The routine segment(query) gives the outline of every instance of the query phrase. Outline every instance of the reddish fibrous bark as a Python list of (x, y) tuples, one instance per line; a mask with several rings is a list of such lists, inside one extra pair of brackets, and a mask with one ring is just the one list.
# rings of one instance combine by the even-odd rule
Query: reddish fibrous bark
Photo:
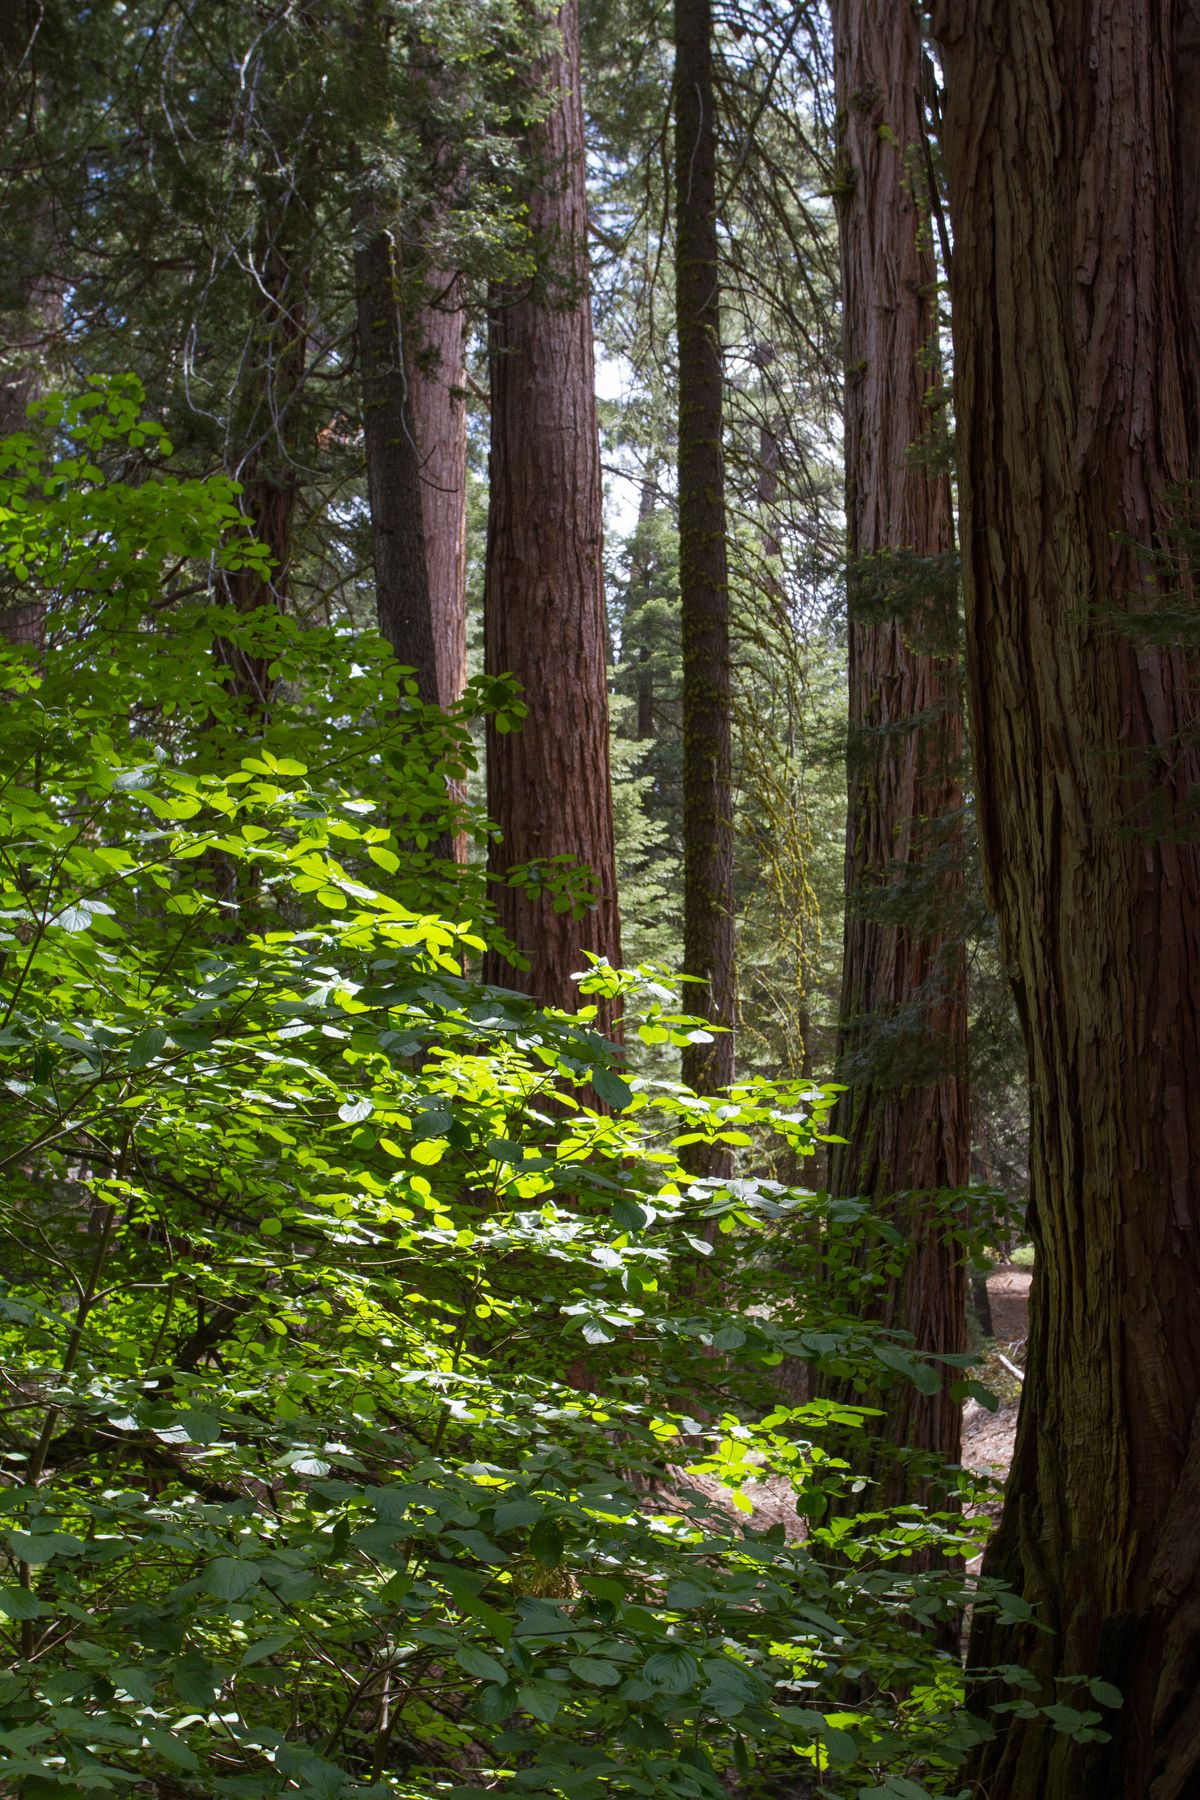
[[(729, 590), (723, 444), (723, 367), (720, 331), (720, 273), (716, 189), (716, 132), (711, 0), (674, 0), (676, 317), (678, 344), (678, 459), (683, 738), (684, 973), (701, 984), (685, 989), (685, 1004), (717, 1027), (710, 1042), (690, 1045), (682, 1056), (683, 1080), (702, 1093), (715, 1093), (733, 1082), (737, 996), (736, 979)], [(730, 1156), (698, 1146), (690, 1156), (697, 1173), (728, 1173)]]
[[(906, 577), (904, 612), (888, 616), (889, 555), (938, 556), (954, 547), (949, 476), (912, 454), (930, 429), (929, 399), (936, 382), (936, 268), (922, 196), (919, 35), (915, 10), (894, 0), (835, 0), (833, 12), (839, 133), (838, 182), (845, 358), (845, 455), (849, 568), (849, 800), (840, 1061), (849, 1089), (839, 1105), (835, 1128), (847, 1141), (830, 1152), (830, 1185), (833, 1192), (870, 1195), (888, 1211), (909, 1241), (903, 1274), (878, 1299), (885, 1322), (909, 1330), (922, 1350), (954, 1353), (965, 1346), (965, 1283), (960, 1253), (931, 1195), (967, 1185), (970, 1148), (966, 1074), (966, 971), (962, 938), (953, 929), (962, 884), (961, 701), (952, 651), (928, 646), (952, 637), (934, 596), (913, 595)], [(893, 1442), (957, 1458), (962, 1419), (947, 1381), (930, 1397), (905, 1384), (888, 1392), (883, 1433)]]
[[(533, 130), (530, 148), (536, 172), (529, 196), (529, 223), (541, 265), (531, 286), (497, 294), (490, 322), (491, 400), (491, 478), (485, 582), (485, 657), (489, 674), (513, 673), (522, 684), (528, 715), (518, 733), (488, 729), (488, 808), (502, 835), (489, 854), (499, 921), (529, 961), (529, 971), (516, 972), (494, 955), (484, 965), (488, 978), (520, 987), (546, 1003), (574, 1010), (580, 1002), (574, 975), (587, 969), (586, 949), (620, 963), (620, 937), (610, 783), (601, 487), (592, 330), (586, 264), (587, 228), (577, 6), (570, 0), (557, 14), (561, 45), (543, 59), (534, 76), (540, 89), (560, 95), (554, 107)], [(535, 868), (560, 855), (589, 865), (597, 884), (596, 905), (580, 920), (560, 912), (536, 885), (510, 886), (504, 878), (517, 865)], [(601, 1028), (612, 1028), (612, 1008), (600, 1009)]]
[(1125, 1695), (1106, 1744), (1080, 1744), (1039, 1720), (1007, 1716), (976, 1760), (978, 1791), (1003, 1800), (1184, 1800), (1200, 1791), (1200, 1164), (1200, 849), (1196, 839), (1198, 654), (1137, 627), (1165, 590), (1195, 583), (1185, 556), (1172, 581), (1159, 580), (1145, 553), (1193, 507), (1200, 431), (1196, 327), (1196, 111), (1197, 5), (1164, 0), (946, 0), (934, 10), (947, 84), (944, 136), (954, 237), (952, 288), (972, 730), (983, 857), (1027, 1039), (1032, 1092), (1030, 1221), (1037, 1252), (1023, 1405), (1002, 1523), (984, 1565), (1026, 1597), (1046, 1631), (977, 1613), (970, 1660), (1025, 1664), (1042, 1683), (1042, 1699), (1084, 1704), (1057, 1677), (1103, 1677)]

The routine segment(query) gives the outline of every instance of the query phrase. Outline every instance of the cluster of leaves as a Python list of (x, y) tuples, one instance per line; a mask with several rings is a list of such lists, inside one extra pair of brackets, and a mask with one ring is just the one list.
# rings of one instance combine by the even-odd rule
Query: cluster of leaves
[[(831, 1508), (854, 1474), (823, 1442), (862, 1423), (854, 1406), (773, 1404), (771, 1371), (798, 1357), (848, 1378), (941, 1380), (902, 1343), (857, 1323), (835, 1285), (774, 1274), (760, 1246), (789, 1219), (817, 1259), (831, 1223), (821, 1199), (753, 1179), (689, 1182), (676, 1152), (697, 1133), (739, 1146), (770, 1129), (803, 1157), (822, 1130), (829, 1090), (756, 1086), (715, 1102), (622, 1070), (588, 1012), (555, 1016), (471, 976), (487, 927), (466, 889), (447, 910), (413, 839), (438, 801), (420, 768), (457, 766), (464, 733), (419, 709), (394, 672), (375, 713), (345, 673), (331, 712), (298, 677), (255, 743), (230, 743), (213, 635), (239, 626), (186, 597), (189, 570), (259, 554), (238, 534), (235, 498), (222, 484), (100, 483), (87, 443), (132, 433), (127, 394), (108, 389), (57, 418), (63, 456), (48, 472), (21, 440), (0, 497), (0, 556), (48, 605), (45, 653), (2, 652), (0, 903), (3, 1232), (0, 1465), (0, 1743), (6, 1788), (24, 1798), (127, 1791), (169, 1797), (522, 1796), (598, 1800), (606, 1793), (707, 1797), (804, 1772), (826, 1792), (895, 1798), (947, 1791), (979, 1725), (961, 1710), (959, 1669), (917, 1625), (953, 1614), (966, 1592), (956, 1567), (976, 1546), (960, 1515)], [(691, 1029), (661, 991), (648, 992), (644, 1027), (654, 1043)], [(599, 968), (582, 987), (625, 986), (632, 1023), (640, 982)], [(763, 1525), (754, 1497), (784, 1494), (787, 1518)], [(913, 1551), (935, 1544), (943, 1560), (930, 1575), (911, 1574)], [(872, 1229), (860, 1209), (839, 1234)]]

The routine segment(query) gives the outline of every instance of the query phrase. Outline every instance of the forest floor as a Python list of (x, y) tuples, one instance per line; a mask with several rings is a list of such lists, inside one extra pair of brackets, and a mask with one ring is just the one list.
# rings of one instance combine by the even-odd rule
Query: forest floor
[[(987, 1278), (995, 1337), (974, 1373), (1001, 1401), (995, 1413), (971, 1399), (964, 1407), (961, 1459), (964, 1467), (1002, 1483), (1008, 1474), (1014, 1446), (1020, 1385), (994, 1354), (998, 1351), (1019, 1368), (1023, 1368), (1028, 1327), (1028, 1297), (1032, 1276), (1028, 1269), (1002, 1265)], [(781, 1522), (790, 1542), (804, 1536), (805, 1526), (796, 1516), (794, 1490), (789, 1482), (773, 1478), (748, 1485), (746, 1497), (752, 1501), (751, 1523), (760, 1530)], [(679, 1472), (679, 1479), (689, 1487), (728, 1504), (727, 1495), (715, 1478)], [(999, 1495), (984, 1510), (999, 1515)]]
[[(999, 1396), (1002, 1405), (994, 1413), (970, 1400), (963, 1411), (962, 1464), (980, 1474), (990, 1474), (1003, 1481), (1011, 1463), (1019, 1399), (1019, 1384), (994, 1356), (989, 1356), (980, 1379)], [(1018, 1367), (1023, 1369), (1028, 1328), (1028, 1297), (1032, 1278), (1030, 1270), (1003, 1266), (989, 1275), (988, 1290), (995, 1332), (994, 1347)]]

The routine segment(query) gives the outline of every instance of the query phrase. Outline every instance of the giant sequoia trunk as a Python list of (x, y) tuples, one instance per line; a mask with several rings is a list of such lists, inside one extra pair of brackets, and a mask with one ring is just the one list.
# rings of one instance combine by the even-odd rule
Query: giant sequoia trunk
[(1153, 613), (1172, 587), (1190, 611), (1194, 570), (1159, 578), (1143, 552), (1194, 502), (1198, 435), (1194, 207), (1200, 180), (1195, 84), (1198, 9), (1169, 0), (946, 0), (935, 11), (946, 77), (945, 143), (954, 229), (953, 300), (972, 727), (984, 858), (1027, 1039), (1032, 1091), (1032, 1225), (1037, 1251), (1024, 1399), (1002, 1525), (984, 1566), (1023, 1593), (1046, 1632), (980, 1615), (972, 1632), (971, 1661), (1024, 1663), (1042, 1680), (1044, 1701), (1074, 1699), (1056, 1676), (1102, 1677), (1124, 1692), (1109, 1744), (1078, 1744), (1038, 1721), (1011, 1718), (978, 1759), (979, 1792), (1000, 1800), (1182, 1800), (1200, 1793), (1200, 859), (1196, 833), (1198, 660)]
[[(579, 1004), (574, 974), (587, 968), (585, 949), (620, 963), (620, 948), (609, 761), (601, 486), (588, 273), (577, 3), (568, 0), (557, 17), (562, 43), (537, 69), (538, 84), (560, 98), (531, 135), (535, 173), (529, 196), (529, 221), (540, 261), (531, 287), (498, 295), (490, 328), (492, 415), (489, 516), (485, 584), (485, 653), (489, 673), (513, 673), (522, 682), (528, 714), (519, 733), (488, 732), (488, 806), (503, 835), (490, 854), (491, 871), (502, 878), (522, 864), (530, 875), (519, 887), (501, 879), (495, 890), (499, 920), (529, 960), (529, 971), (517, 975), (495, 956), (486, 965), (489, 978), (523, 987), (545, 1003), (573, 1009)], [(577, 859), (593, 870), (596, 904), (580, 919), (558, 910), (537, 877), (556, 856)]]
[[(683, 1053), (683, 1079), (702, 1093), (716, 1091), (733, 1081), (736, 1001), (729, 616), (723, 441), (723, 372), (720, 331), (717, 201), (711, 0), (674, 0), (676, 307), (679, 367), (679, 530), (683, 730), (684, 972), (705, 984), (685, 990), (685, 1004), (722, 1028), (709, 1044), (690, 1045)], [(713, 1173), (722, 1165), (709, 1159)]]
[[(839, 142), (838, 183), (845, 356), (845, 455), (849, 565), (849, 791), (839, 1075), (849, 1084), (835, 1123), (847, 1142), (831, 1151), (830, 1190), (882, 1201), (909, 1241), (906, 1267), (878, 1302), (885, 1322), (911, 1331), (920, 1349), (958, 1353), (965, 1343), (965, 1277), (935, 1194), (968, 1183), (970, 1142), (966, 1082), (965, 954), (958, 919), (962, 881), (961, 706), (953, 650), (953, 575), (925, 583), (922, 573), (953, 547), (949, 477), (912, 453), (930, 431), (929, 398), (936, 376), (936, 267), (921, 199), (920, 45), (916, 13), (904, 0), (836, 0), (833, 10)], [(904, 1384), (888, 1393), (881, 1430), (891, 1442), (958, 1458), (961, 1418), (946, 1383), (931, 1397)]]

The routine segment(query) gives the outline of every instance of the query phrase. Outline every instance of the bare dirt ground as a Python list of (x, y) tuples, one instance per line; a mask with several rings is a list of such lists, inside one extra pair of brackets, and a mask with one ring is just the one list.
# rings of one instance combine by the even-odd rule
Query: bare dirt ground
[[(999, 1397), (1000, 1407), (993, 1414), (977, 1400), (968, 1400), (963, 1409), (963, 1467), (1004, 1482), (1013, 1456), (1020, 1383), (992, 1351), (976, 1371), (983, 1384)], [(988, 1296), (995, 1335), (995, 1348), (1020, 1370), (1025, 1370), (1025, 1340), (1029, 1334), (1029, 1283), (1034, 1282), (1029, 1270), (1003, 1266), (988, 1277)], [(758, 1531), (779, 1523), (790, 1540), (804, 1535), (804, 1527), (795, 1514), (795, 1495), (788, 1481), (770, 1480), (751, 1482), (746, 1494), (754, 1506), (751, 1519)], [(724, 1498), (719, 1481), (703, 1476), (688, 1476), (689, 1483), (712, 1498)], [(999, 1518), (1000, 1494), (983, 1509)]]
[[(992, 1352), (988, 1354), (975, 1374), (1002, 1402), (994, 1413), (972, 1400), (963, 1409), (962, 1466), (1003, 1483), (1011, 1463), (1021, 1385)], [(995, 1348), (1020, 1370), (1024, 1367), (1028, 1320), (1028, 1296), (1032, 1277), (1029, 1270), (1009, 1266), (998, 1268), (987, 1280), (995, 1335)], [(751, 1523), (759, 1530), (781, 1523), (790, 1542), (804, 1537), (805, 1524), (796, 1517), (794, 1490), (786, 1480), (771, 1478), (749, 1485), (746, 1496), (752, 1501)], [(737, 1517), (724, 1490), (715, 1478), (677, 1472), (679, 1483), (699, 1491), (727, 1506), (732, 1517)], [(998, 1518), (1001, 1503), (998, 1494), (983, 1510)]]
[[(988, 1289), (997, 1342), (1001, 1345), (1023, 1345), (1028, 1332), (1028, 1300), (1032, 1276), (1030, 1270), (1008, 1265), (997, 1269), (988, 1277)], [(1019, 1363), (1021, 1358), (1013, 1357)]]
[[(972, 1400), (964, 1408), (962, 1465), (982, 1474), (990, 1474), (1001, 1480), (1008, 1474), (1015, 1435), (1020, 1385), (996, 1358), (990, 1356), (980, 1379), (1001, 1398), (1001, 1406), (994, 1414)], [(987, 1280), (995, 1333), (996, 1348), (1019, 1368), (1024, 1368), (1024, 1353), (1028, 1330), (1028, 1296), (1032, 1277), (1030, 1271), (1006, 1266), (995, 1271)]]
[[(994, 1414), (976, 1400), (968, 1400), (963, 1409), (963, 1467), (1004, 1482), (1013, 1456), (1013, 1439), (1016, 1435), (1016, 1405), (1020, 1399), (1020, 1384), (991, 1351), (982, 1361), (976, 1377), (1001, 1400)], [(790, 1481), (778, 1480), (753, 1481), (746, 1487), (753, 1514), (736, 1514), (717, 1478), (675, 1471), (681, 1485), (701, 1492), (759, 1530), (782, 1524), (790, 1542), (804, 1535), (804, 1523), (795, 1516), (795, 1498)], [(1001, 1268), (987, 1278), (996, 1349), (1018, 1368), (1025, 1367), (1025, 1337), (1029, 1336), (1029, 1269)], [(1000, 1494), (983, 1507), (991, 1516), (1000, 1517)]]

